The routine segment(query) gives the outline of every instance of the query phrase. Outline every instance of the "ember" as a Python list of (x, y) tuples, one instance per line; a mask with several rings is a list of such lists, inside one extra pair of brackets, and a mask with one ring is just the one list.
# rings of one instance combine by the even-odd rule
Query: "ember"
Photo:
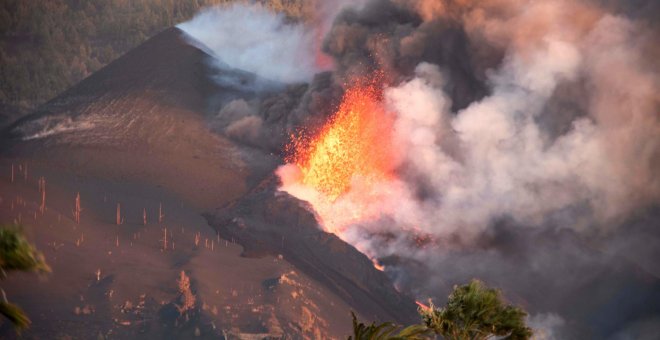
[(332, 201), (336, 200), (339, 196), (348, 191), (355, 176), (370, 183), (378, 182), (391, 176), (393, 160), (391, 140), (392, 120), (381, 104), (381, 89), (372, 81), (368, 84), (349, 88), (346, 92), (336, 114), (330, 119), (317, 135), (309, 140), (300, 137), (293, 140), (291, 146), (293, 153), (286, 161), (296, 164), (302, 172), (302, 183), (324, 194)]

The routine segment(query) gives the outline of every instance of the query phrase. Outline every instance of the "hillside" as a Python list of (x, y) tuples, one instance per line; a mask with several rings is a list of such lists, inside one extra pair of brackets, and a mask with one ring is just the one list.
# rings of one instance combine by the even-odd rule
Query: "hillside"
[[(4, 175), (14, 169), (16, 178), (1, 176), (0, 223), (22, 222), (31, 240), (44, 251), (55, 272), (44, 281), (20, 275), (8, 281), (6, 290), (13, 301), (25, 307), (35, 324), (25, 337), (38, 339), (48, 335), (88, 338), (98, 336), (161, 338), (164, 333), (176, 338), (188, 338), (198, 333), (207, 338), (239, 338), (289, 335), (312, 338), (341, 337), (350, 330), (350, 309), (367, 319), (410, 321), (407, 311), (414, 317), (414, 301), (398, 293), (384, 274), (374, 268), (368, 258), (335, 236), (321, 232), (312, 218), (295, 227), (301, 236), (291, 235), (290, 249), (278, 249), (280, 238), (261, 238), (260, 234), (280, 233), (281, 222), (252, 221), (250, 226), (259, 230), (252, 239), (226, 231), (234, 226), (218, 223), (212, 212), (223, 206), (224, 213), (242, 217), (244, 212), (227, 210), (240, 203), (242, 198), (259, 209), (279, 204), (290, 207), (282, 217), (308, 214), (293, 197), (272, 200), (273, 192), (253, 189), (278, 162), (274, 157), (236, 144), (210, 131), (207, 118), (219, 96), (249, 96), (253, 95), (211, 83), (208, 75), (221, 71), (209, 69), (207, 53), (189, 44), (185, 35), (177, 27), (165, 30), (5, 129), (3, 133), (0, 167)], [(177, 294), (176, 282), (182, 269), (189, 276), (198, 302), (192, 315), (184, 318), (176, 312)], [(45, 212), (41, 212), (38, 181), (42, 176), (46, 180), (48, 193)], [(80, 192), (83, 218), (79, 224), (73, 220), (74, 198)], [(13, 331), (6, 323), (0, 327), (0, 336), (11, 336)], [(202, 213), (206, 214), (216, 231), (204, 220)], [(165, 218), (159, 220), (162, 206)], [(238, 72), (235, 77), (250, 77)]]
[[(205, 53), (187, 44), (179, 30), (173, 27), (165, 31), (65, 92), (8, 129), (14, 140), (3, 144), (13, 145), (11, 152), (56, 162), (62, 161), (78, 163), (75, 170), (120, 178), (127, 176), (157, 184), (171, 182), (175, 190), (185, 194), (200, 205), (215, 206), (219, 201), (209, 199), (215, 195), (207, 183), (221, 183), (240, 175), (241, 161), (234, 158), (233, 149), (226, 140), (207, 132), (203, 118), (206, 94), (214, 89), (204, 74)], [(225, 191), (238, 194), (243, 190), (240, 181), (231, 181)], [(195, 174), (196, 184), (179, 182), (180, 173)], [(227, 169), (213, 173), (207, 169)]]

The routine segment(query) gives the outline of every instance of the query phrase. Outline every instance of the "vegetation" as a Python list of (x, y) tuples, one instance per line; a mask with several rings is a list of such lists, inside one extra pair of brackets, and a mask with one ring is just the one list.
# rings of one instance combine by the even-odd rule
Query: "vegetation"
[(454, 291), (450, 294), (446, 307), (437, 309), (431, 302), (430, 307), (420, 307), (419, 311), (424, 324), (409, 326), (396, 335), (391, 335), (396, 328), (392, 323), (385, 323), (377, 326), (373, 324), (369, 326), (357, 322), (355, 315), (353, 313), (353, 324), (354, 334), (348, 340), (357, 339), (405, 339), (414, 340), (431, 338), (429, 334), (435, 333), (445, 339), (452, 340), (484, 340), (496, 337), (500, 339), (515, 340), (529, 340), (533, 334), (531, 329), (525, 325), (525, 318), (527, 314), (521, 308), (505, 304), (500, 291), (486, 286), (482, 281), (474, 280), (468, 284), (454, 287)]
[[(31, 0), (5, 0), (0, 3), (0, 114), (19, 115), (46, 101), (138, 45), (157, 32), (189, 19), (203, 7), (228, 2), (232, 0), (193, 0), (189, 1), (167, 0), (98, 0), (92, 1), (62, 0), (35, 1)], [(302, 17), (307, 9), (302, 0), (261, 0), (273, 10), (284, 11), (291, 17)]]
[(363, 323), (358, 321), (354, 313), (351, 313), (353, 320), (353, 335), (348, 337), (349, 340), (418, 340), (427, 339), (432, 332), (425, 325), (415, 325), (409, 326), (394, 334), (399, 328), (398, 326), (390, 322), (383, 323), (378, 325), (374, 323), (368, 326)]
[[(44, 273), (50, 272), (50, 268), (46, 263), (44, 259), (43, 254), (38, 251), (25, 239), (16, 226), (2, 226), (0, 229), (0, 271), (1, 279), (6, 278), (7, 273), (11, 271), (27, 271)], [(6, 295), (4, 290), (0, 289), (2, 296), (0, 303), (0, 313), (11, 321), (19, 331), (28, 327), (30, 323), (30, 320), (20, 307), (8, 302)]]
[(420, 308), (420, 313), (425, 324), (446, 339), (462, 339), (485, 340), (496, 336), (503, 339), (515, 340), (530, 339), (533, 331), (525, 325), (525, 318), (527, 314), (521, 308), (505, 304), (500, 291), (486, 286), (482, 281), (474, 280), (468, 284), (455, 287), (447, 303), (446, 307), (438, 309), (432, 305), (428, 308)]

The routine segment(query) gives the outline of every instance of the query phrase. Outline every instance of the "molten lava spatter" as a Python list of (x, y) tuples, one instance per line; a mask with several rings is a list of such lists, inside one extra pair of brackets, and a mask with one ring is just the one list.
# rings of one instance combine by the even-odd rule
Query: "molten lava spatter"
[(372, 82), (366, 85), (349, 88), (346, 92), (336, 114), (330, 119), (317, 135), (303, 142), (300, 138), (292, 141), (293, 154), (286, 160), (299, 166), (302, 176), (302, 183), (324, 194), (330, 201), (334, 201), (342, 194), (349, 190), (352, 181), (357, 177), (368, 183), (374, 183), (391, 177), (394, 162), (391, 141), (392, 121), (381, 104), (381, 93), (377, 85)]

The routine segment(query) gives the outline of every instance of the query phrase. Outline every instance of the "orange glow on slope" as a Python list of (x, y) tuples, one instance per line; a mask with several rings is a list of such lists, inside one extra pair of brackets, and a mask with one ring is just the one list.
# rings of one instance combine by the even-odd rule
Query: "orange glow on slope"
[(324, 126), (318, 134), (309, 140), (300, 138), (292, 140), (293, 155), (286, 161), (296, 164), (301, 172), (303, 184), (323, 194), (332, 202), (350, 189), (353, 179), (357, 176), (368, 184), (373, 184), (389, 178), (392, 173), (394, 161), (391, 142), (392, 121), (385, 111), (381, 103), (381, 94), (379, 88), (373, 83), (365, 85), (352, 87), (347, 90), (336, 113)]
[(385, 267), (379, 263), (376, 259), (372, 259), (372, 261), (374, 268), (380, 271), (384, 271), (385, 269)]

